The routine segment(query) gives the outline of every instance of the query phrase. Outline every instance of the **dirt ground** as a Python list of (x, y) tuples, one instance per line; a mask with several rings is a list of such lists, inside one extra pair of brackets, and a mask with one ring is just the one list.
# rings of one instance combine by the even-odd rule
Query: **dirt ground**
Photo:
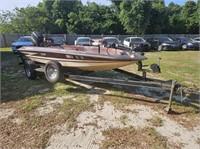
[[(176, 148), (195, 149), (200, 148), (200, 117), (188, 109), (183, 109), (185, 110), (178, 109), (180, 113), (168, 114), (164, 111), (163, 107), (155, 106), (156, 103), (146, 103), (138, 100), (127, 104), (117, 103), (108, 97), (113, 93), (107, 90), (105, 90), (88, 85), (86, 85), (87, 90), (86, 95), (89, 100), (89, 104), (92, 104), (92, 110), (85, 110), (77, 114), (74, 121), (77, 123), (70, 128), (68, 119), (63, 120), (55, 118), (59, 115), (62, 115), (58, 108), (62, 106), (67, 100), (78, 101), (77, 96), (68, 94), (57, 96), (50, 95), (43, 97), (42, 104), (30, 111), (20, 111), (20, 107), (23, 101), (18, 101), (14, 103), (2, 103), (0, 109), (0, 125), (1, 127), (0, 148), (26, 148), (35, 147), (51, 149), (55, 148), (84, 149), (113, 148)], [(115, 140), (112, 145), (104, 145), (109, 143), (109, 139), (105, 134), (109, 132), (111, 128), (123, 130), (132, 127), (136, 130), (138, 130), (149, 127), (154, 129), (158, 136), (165, 138), (165, 146), (146, 144), (144, 139), (138, 134), (139, 140), (141, 143), (126, 145), (126, 142), (132, 139), (131, 137), (118, 144), (120, 140)], [(38, 92), (43, 93), (48, 92), (49, 88), (42, 88)], [(59, 89), (65, 88), (65, 86), (58, 86)], [(136, 95), (141, 98), (146, 98), (141, 95)], [(32, 121), (34, 124), (27, 122), (27, 120)], [(122, 135), (118, 138), (126, 137)], [(37, 135), (40, 139), (36, 139)], [(151, 135), (147, 137), (152, 137)]]

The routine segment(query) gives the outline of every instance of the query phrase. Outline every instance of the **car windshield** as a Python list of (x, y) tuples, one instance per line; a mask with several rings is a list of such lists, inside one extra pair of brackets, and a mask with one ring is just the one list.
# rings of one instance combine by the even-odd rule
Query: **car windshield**
[(162, 42), (169, 41), (173, 41), (171, 38), (167, 37), (161, 37), (159, 38)]
[(60, 37), (53, 37), (54, 43), (59, 44), (64, 44), (64, 38)]
[(131, 42), (144, 42), (146, 41), (141, 38), (133, 38), (132, 37)]
[(109, 38), (105, 40), (109, 43), (119, 43), (119, 41), (117, 39), (113, 38)]
[(184, 42), (191, 42), (194, 41), (190, 38), (181, 38), (181, 41)]
[(78, 42), (90, 42), (90, 39), (84, 38), (82, 39), (78, 39)]
[(22, 37), (17, 40), (19, 42), (31, 42), (31, 38), (27, 37)]

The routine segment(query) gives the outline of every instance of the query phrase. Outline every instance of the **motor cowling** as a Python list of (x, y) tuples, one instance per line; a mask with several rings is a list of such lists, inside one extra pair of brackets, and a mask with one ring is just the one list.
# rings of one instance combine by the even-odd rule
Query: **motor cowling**
[(35, 46), (42, 46), (43, 45), (42, 42), (43, 44), (43, 39), (44, 39), (43, 35), (39, 32), (38, 32), (35, 31), (31, 33), (32, 41)]

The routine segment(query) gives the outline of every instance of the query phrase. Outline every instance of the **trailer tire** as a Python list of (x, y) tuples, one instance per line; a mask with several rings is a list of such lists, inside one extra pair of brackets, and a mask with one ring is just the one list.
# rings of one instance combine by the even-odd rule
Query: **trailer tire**
[(28, 79), (35, 80), (37, 77), (37, 73), (35, 69), (36, 67), (37, 69), (37, 66), (34, 62), (29, 60), (30, 61), (26, 61), (25, 60), (24, 65), (25, 74)]
[(63, 79), (64, 75), (62, 66), (59, 62), (55, 61), (49, 61), (45, 66), (45, 76), (47, 80), (51, 83), (54, 83), (63, 81)]

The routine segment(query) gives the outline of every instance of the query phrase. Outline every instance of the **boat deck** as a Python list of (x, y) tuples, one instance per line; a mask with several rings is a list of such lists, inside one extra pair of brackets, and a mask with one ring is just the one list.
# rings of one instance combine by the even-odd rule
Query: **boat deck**
[(97, 46), (81, 46), (67, 45), (63, 45), (62, 48), (68, 50), (80, 52), (84, 52), (90, 54), (88, 53), (93, 54), (109, 55), (128, 55), (128, 53), (119, 49), (110, 48)]

